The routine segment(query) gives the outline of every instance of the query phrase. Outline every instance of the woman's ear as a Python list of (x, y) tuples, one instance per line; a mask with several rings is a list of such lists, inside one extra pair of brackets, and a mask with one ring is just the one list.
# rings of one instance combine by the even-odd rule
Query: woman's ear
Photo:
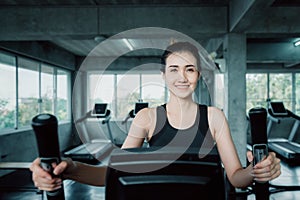
[(161, 72), (162, 79), (165, 81), (165, 73), (163, 72)]
[(202, 79), (201, 78), (201, 72), (198, 71), (198, 80)]

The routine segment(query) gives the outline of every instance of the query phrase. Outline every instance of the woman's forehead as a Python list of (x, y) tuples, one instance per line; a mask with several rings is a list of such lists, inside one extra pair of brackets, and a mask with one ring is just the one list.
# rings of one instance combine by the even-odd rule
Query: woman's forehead
[(166, 60), (166, 64), (169, 65), (180, 64), (191, 65), (195, 65), (193, 66), (197, 67), (197, 61), (193, 54), (187, 51), (184, 51), (180, 52), (174, 52), (169, 55)]

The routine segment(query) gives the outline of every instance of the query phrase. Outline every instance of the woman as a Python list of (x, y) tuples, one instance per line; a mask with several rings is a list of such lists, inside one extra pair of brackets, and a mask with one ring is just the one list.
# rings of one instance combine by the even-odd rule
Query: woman
[[(253, 167), (251, 163), (247, 168), (243, 168), (240, 162), (234, 145), (231, 137), (229, 127), (223, 112), (216, 108), (199, 105), (193, 101), (193, 93), (196, 87), (201, 74), (201, 66), (199, 54), (197, 48), (191, 44), (186, 42), (179, 42), (171, 45), (167, 48), (162, 57), (163, 68), (161, 69), (163, 78), (165, 81), (170, 93), (169, 103), (155, 108), (146, 108), (138, 112), (132, 123), (127, 137), (122, 148), (130, 148), (141, 147), (145, 138), (149, 142), (150, 146), (163, 146), (168, 145), (175, 146), (198, 147), (200, 151), (202, 145), (209, 146), (217, 145), (218, 150), (229, 180), (234, 187), (245, 187), (251, 184), (254, 180), (262, 182), (272, 180), (280, 175), (280, 160), (276, 158), (275, 153), (271, 152), (267, 158)], [(100, 186), (105, 184), (106, 167), (93, 166), (73, 161), (69, 159), (54, 167), (54, 174), (58, 175), (62, 174), (64, 179), (71, 179), (83, 183)], [(53, 177), (38, 166), (40, 162), (38, 157), (32, 164), (30, 169), (33, 173), (33, 180), (35, 184), (39, 189), (48, 191), (57, 189), (61, 187), (62, 179)], [(250, 151), (246, 154), (250, 163), (254, 159)]]

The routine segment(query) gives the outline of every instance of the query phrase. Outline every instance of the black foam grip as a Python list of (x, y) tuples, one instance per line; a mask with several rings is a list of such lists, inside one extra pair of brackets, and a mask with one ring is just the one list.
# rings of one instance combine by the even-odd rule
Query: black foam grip
[[(58, 122), (56, 117), (50, 114), (41, 114), (34, 117), (31, 124), (35, 134), (37, 143), (39, 156), (41, 159), (41, 167), (48, 172), (53, 176), (53, 172), (52, 163), (57, 163), (57, 164), (61, 161), (60, 156), (59, 144), (58, 135)], [(46, 192), (48, 200), (65, 200), (64, 195), (63, 184), (61, 189), (49, 192)]]
[[(251, 108), (249, 112), (250, 127), (251, 129), (252, 142), (253, 148), (252, 146), (253, 149), (255, 145), (264, 144), (265, 144), (267, 149), (268, 138), (267, 140), (267, 112), (265, 108)], [(263, 182), (265, 183), (257, 182), (255, 180), (254, 187), (254, 188), (256, 200), (269, 200), (269, 194), (270, 196), (269, 187), (269, 182)], [(257, 159), (254, 153), (254, 160)]]
[(35, 116), (32, 120), (32, 126), (35, 133), (36, 138), (38, 147), (39, 155), (41, 157), (59, 157), (60, 155), (58, 137), (58, 125), (56, 117), (52, 115), (48, 114), (42, 114)]
[(249, 112), (249, 116), (251, 131), (252, 140), (252, 144), (267, 144), (267, 112), (265, 108), (251, 108)]

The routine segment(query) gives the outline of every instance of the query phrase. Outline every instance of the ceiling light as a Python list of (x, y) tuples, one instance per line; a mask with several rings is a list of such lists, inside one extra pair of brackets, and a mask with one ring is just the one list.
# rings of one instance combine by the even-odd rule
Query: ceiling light
[(133, 47), (128, 40), (129, 39), (124, 38), (122, 39), (123, 41), (130, 50), (131, 51), (135, 50), (134, 49)]
[(295, 48), (296, 47), (300, 45), (300, 40), (299, 40), (295, 42), (294, 43)]
[(99, 43), (102, 42), (105, 38), (104, 37), (99, 35), (100, 36), (95, 36), (94, 38), (94, 42), (95, 41)]

